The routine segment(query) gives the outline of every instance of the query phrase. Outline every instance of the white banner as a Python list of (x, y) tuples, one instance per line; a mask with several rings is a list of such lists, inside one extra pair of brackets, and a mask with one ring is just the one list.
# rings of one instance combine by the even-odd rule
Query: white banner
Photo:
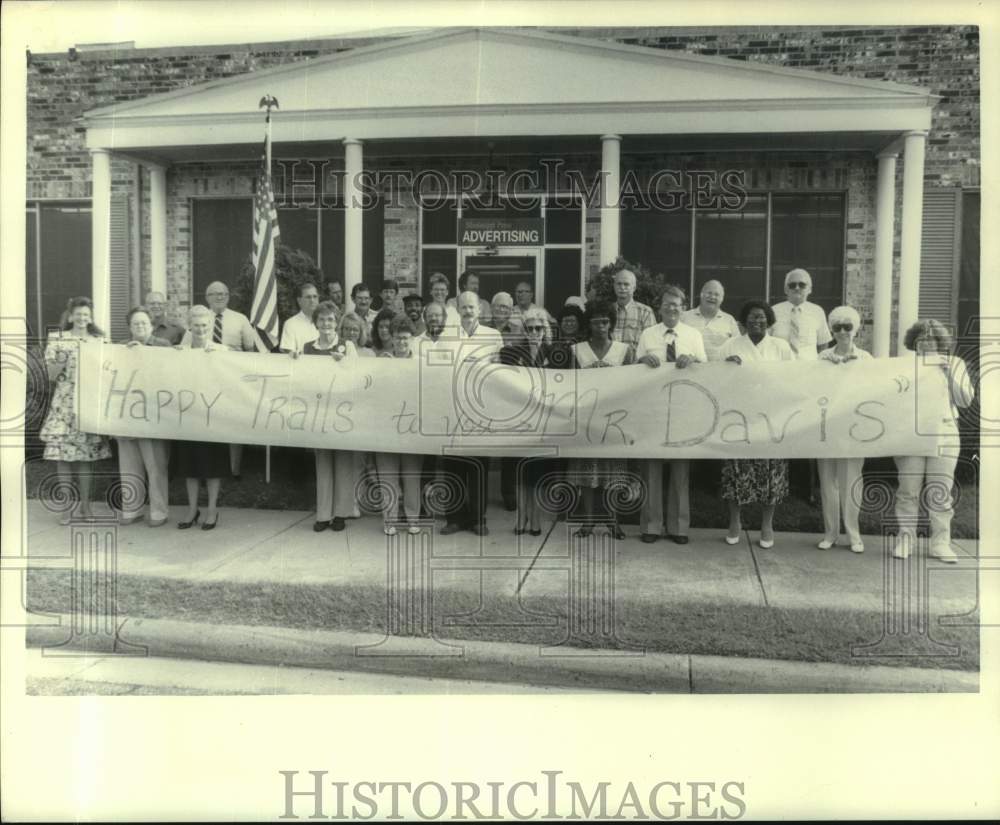
[(946, 375), (911, 356), (835, 365), (826, 362), (732, 363), (697, 364), (682, 370), (671, 365), (579, 370), (541, 370), (511, 367), (472, 359), (469, 341), (409, 359), (365, 358), (337, 362), (328, 357), (245, 353), (94, 344), (81, 345), (78, 401), (81, 429), (107, 435), (415, 453), (509, 454), (645, 458), (798, 457), (863, 457), (935, 454), (948, 410)]

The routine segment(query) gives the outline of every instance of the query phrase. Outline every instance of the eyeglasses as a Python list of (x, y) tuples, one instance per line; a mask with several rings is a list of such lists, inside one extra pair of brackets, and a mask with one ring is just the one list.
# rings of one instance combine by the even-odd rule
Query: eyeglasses
[(834, 332), (838, 332), (842, 331), (849, 332), (853, 330), (853, 323), (836, 323), (831, 326), (831, 330)]
[(809, 285), (804, 282), (795, 282), (793, 283), (788, 283), (786, 286), (791, 289), (806, 289)]
[(545, 331), (545, 325), (526, 325), (525, 327), (526, 331)]

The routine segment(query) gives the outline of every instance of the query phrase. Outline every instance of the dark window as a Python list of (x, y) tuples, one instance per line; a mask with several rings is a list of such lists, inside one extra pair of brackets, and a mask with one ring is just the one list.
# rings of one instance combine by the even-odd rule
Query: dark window
[[(38, 225), (39, 253), (39, 278), (34, 289), (40, 309), (40, 334), (44, 335), (46, 329), (57, 326), (69, 299), (76, 296), (92, 296), (92, 245), (91, 210), (89, 206), (71, 205), (40, 204)], [(107, 318), (111, 308), (103, 307), (98, 310), (102, 317)]]
[(208, 284), (218, 280), (232, 287), (244, 265), (251, 259), (252, 251), (253, 210), (251, 198), (226, 198), (222, 199), (196, 199), (192, 201), (192, 265), (193, 281), (192, 286), (193, 304), (205, 303), (204, 293)]
[[(363, 270), (360, 278), (376, 294), (383, 278), (384, 266), (384, 203), (380, 200), (370, 209), (363, 211), (362, 228), (362, 248)], [(326, 280), (344, 283), (345, 225), (344, 217), (345, 213), (342, 208), (330, 208), (322, 210), (321, 216), (322, 254), (322, 271)]]
[(546, 205), (545, 226), (545, 239), (547, 244), (581, 244), (581, 214), (582, 208), (580, 204), (561, 206), (552, 202)]
[(422, 231), (422, 244), (457, 244), (457, 202), (455, 198), (429, 202), (432, 208), (425, 206), (421, 209)]
[(743, 209), (739, 211), (725, 210), (697, 212), (695, 234), (696, 241), (694, 290), (698, 292), (705, 282), (712, 279), (720, 281), (725, 289), (724, 309), (735, 315), (746, 300), (765, 298), (766, 221), (767, 197), (758, 195), (749, 197)]
[(545, 307), (555, 317), (568, 297), (579, 295), (581, 291), (581, 251), (577, 249), (546, 249), (544, 261), (545, 273)]
[(422, 254), (420, 280), (420, 289), (426, 298), (429, 290), (428, 277), (438, 270), (447, 276), (451, 285), (450, 294), (454, 293), (457, 277), (457, 249), (423, 249)]
[(980, 312), (980, 191), (963, 192), (961, 212), (961, 243), (958, 300), (958, 334), (963, 336), (974, 329), (976, 335), (980, 334), (979, 326), (976, 322)]
[(26, 329), (28, 336), (43, 336), (44, 326), (40, 305), (41, 287), (39, 276), (37, 249), (38, 227), (38, 214), (37, 209), (29, 208), (26, 212)]
[(686, 210), (667, 211), (626, 206), (621, 214), (621, 252), (623, 257), (636, 264), (641, 263), (653, 273), (665, 276), (667, 281), (675, 283), (687, 290), (690, 278), (691, 236), (691, 212)]
[(823, 307), (826, 312), (843, 303), (844, 223), (844, 194), (794, 194), (774, 193), (772, 197), (771, 303), (784, 301), (784, 277), (793, 268), (804, 268), (810, 273), (813, 286), (809, 300)]
[(280, 232), (280, 244), (304, 251), (317, 261), (318, 245), (318, 234), (319, 210), (299, 208), (278, 209), (278, 221)]

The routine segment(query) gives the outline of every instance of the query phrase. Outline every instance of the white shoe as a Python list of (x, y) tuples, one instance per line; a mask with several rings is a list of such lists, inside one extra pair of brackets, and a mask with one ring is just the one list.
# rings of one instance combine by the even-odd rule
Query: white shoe
[(416, 535), (421, 533), (422, 531), (420, 527), (416, 525), (411, 525), (408, 529), (408, 533), (412, 535)]
[(397, 530), (395, 526), (389, 525), (384, 525), (384, 531), (385, 535), (390, 536), (397, 535)]
[(760, 539), (758, 543), (762, 549), (769, 549), (774, 547), (774, 540), (768, 540)]
[(835, 540), (831, 540), (825, 538), (817, 544), (818, 549), (823, 550), (827, 550), (831, 548), (835, 545)]
[(953, 564), (957, 562), (957, 554), (953, 551), (949, 545), (940, 544), (932, 546), (929, 551), (929, 555), (945, 563)]
[(863, 543), (859, 542), (857, 543), (852, 543), (850, 546), (850, 550), (854, 553), (859, 554), (864, 552), (865, 548)]
[(737, 545), (740, 541), (741, 537), (739, 536), (734, 537), (727, 535), (725, 537), (725, 542), (729, 545)]
[(901, 559), (907, 559), (910, 555), (910, 545), (909, 541), (898, 538), (893, 545), (892, 554), (894, 558)]

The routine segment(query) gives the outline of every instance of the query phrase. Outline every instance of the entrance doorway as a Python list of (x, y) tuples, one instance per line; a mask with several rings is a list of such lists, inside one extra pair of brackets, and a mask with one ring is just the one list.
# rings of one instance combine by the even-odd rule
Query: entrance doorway
[(534, 303), (542, 305), (544, 297), (541, 293), (542, 285), (539, 276), (540, 251), (533, 249), (516, 248), (498, 250), (497, 254), (485, 254), (475, 249), (461, 250), (460, 259), (460, 272), (468, 272), (478, 276), (480, 284), (480, 296), (489, 302), (497, 292), (505, 291), (514, 297), (516, 285), (523, 281), (530, 283), (535, 291)]

